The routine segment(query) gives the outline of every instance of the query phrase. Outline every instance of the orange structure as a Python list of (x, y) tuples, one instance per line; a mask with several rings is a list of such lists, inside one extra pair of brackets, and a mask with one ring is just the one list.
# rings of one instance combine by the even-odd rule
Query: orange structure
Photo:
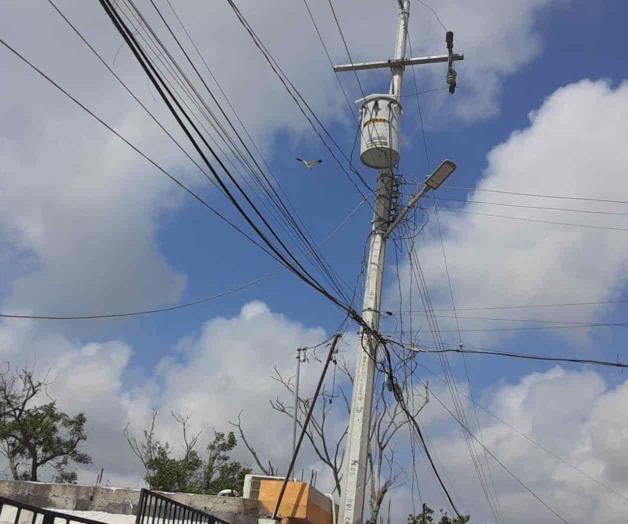
[[(279, 514), (282, 518), (281, 522), (285, 524), (333, 524), (332, 500), (305, 482), (290, 481), (287, 485), (279, 510)], [(270, 515), (274, 511), (283, 480), (279, 479), (267, 478), (260, 481), (257, 497), (264, 511)]]

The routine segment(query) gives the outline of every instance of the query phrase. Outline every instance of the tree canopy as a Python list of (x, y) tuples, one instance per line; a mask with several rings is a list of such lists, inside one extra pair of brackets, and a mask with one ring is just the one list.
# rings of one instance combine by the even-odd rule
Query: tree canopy
[(80, 445), (88, 438), (85, 430), (86, 416), (82, 413), (72, 416), (59, 410), (54, 400), (43, 404), (38, 402), (46, 383), (35, 379), (32, 372), (28, 370), (23, 370), (16, 375), (11, 375), (7, 372), (0, 376), (0, 451), (7, 457), (12, 477), (16, 480), (39, 481), (39, 468), (49, 465), (57, 472), (54, 481), (75, 483), (77, 479), (76, 471), (69, 469), (71, 463), (80, 464), (91, 464), (90, 456), (80, 451)]
[(470, 522), (470, 516), (450, 517), (447, 512), (441, 509), (440, 512), (440, 518), (438, 521), (438, 516), (435, 516), (435, 511), (426, 504), (424, 502), (421, 513), (409, 515), (407, 523), (410, 524), (466, 524)]
[(234, 489), (239, 490), (243, 483), (245, 475), (251, 472), (250, 468), (230, 458), (230, 453), (238, 444), (234, 433), (214, 432), (213, 440), (208, 444), (203, 455), (196, 449), (200, 434), (189, 436), (189, 419), (173, 413), (173, 417), (181, 426), (183, 452), (178, 458), (171, 443), (159, 441), (155, 436), (155, 424), (157, 413), (154, 414), (150, 428), (144, 429), (140, 440), (126, 432), (130, 447), (145, 467), (145, 480), (151, 489), (176, 492), (216, 494), (224, 489)]

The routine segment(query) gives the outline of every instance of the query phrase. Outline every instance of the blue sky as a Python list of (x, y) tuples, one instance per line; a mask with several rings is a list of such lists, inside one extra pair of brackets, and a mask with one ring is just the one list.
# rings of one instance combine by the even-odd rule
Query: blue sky
[[(486, 155), (491, 148), (507, 139), (510, 133), (527, 125), (527, 114), (541, 105), (544, 99), (561, 86), (586, 78), (608, 79), (615, 85), (623, 80), (621, 64), (628, 58), (620, 52), (621, 18), (609, 4), (605, 6), (578, 2), (556, 7), (537, 21), (539, 34), (543, 41), (543, 53), (524, 68), (504, 80), (499, 115), (484, 122), (460, 123), (453, 119), (440, 121), (437, 115), (431, 115), (427, 130), (428, 149), (433, 165), (443, 158), (453, 158), (459, 167), (450, 184), (472, 187), (486, 166)], [(206, 296), (273, 272), (273, 276), (238, 294), (192, 310), (142, 319), (123, 330), (134, 346), (151, 345), (151, 352), (139, 352), (136, 357), (143, 362), (153, 363), (168, 351), (180, 337), (197, 329), (204, 319), (216, 315), (232, 316), (248, 300), (262, 298), (272, 310), (284, 313), (306, 325), (320, 325), (332, 330), (340, 317), (336, 309), (266, 257), (223, 226), (208, 218), (204, 210), (190, 204), (163, 223), (159, 238), (163, 252), (172, 265), (186, 274), (188, 281), (183, 300)], [(306, 221), (314, 238), (324, 238), (361, 200), (316, 137), (311, 133), (297, 140), (289, 140), (284, 133), (278, 133), (273, 145), (272, 165), (288, 195)], [(363, 206), (323, 250), (347, 281), (353, 282), (360, 262), (371, 213), (367, 206)], [(404, 129), (406, 145), (400, 170), (411, 180), (427, 173), (414, 98), (405, 99)], [(481, 367), (498, 368), (495, 373), (514, 377), (539, 366), (518, 362), (497, 363), (483, 360)], [(322, 168), (312, 172), (303, 171), (293, 160), (295, 155), (325, 159)], [(333, 126), (331, 131), (350, 149), (354, 132), (344, 126)], [(447, 91), (421, 95), (421, 103), (427, 112), (434, 97), (450, 103)], [(382, 90), (387, 84), (387, 74), (379, 72), (368, 77), (374, 90)], [(351, 75), (342, 79), (357, 100), (359, 93)], [(520, 336), (508, 343), (519, 347), (534, 342), (534, 338)], [(465, 63), (459, 66), (459, 90), (465, 90)], [(568, 347), (560, 338), (549, 335), (553, 348)], [(509, 304), (508, 295), (502, 295), (489, 304)], [(405, 81), (406, 92), (414, 91), (409, 71)], [(573, 288), (573, 301), (588, 300)], [(620, 328), (608, 334), (614, 341), (623, 334)], [(416, 73), (420, 91), (423, 67), (416, 67)], [(373, 183), (377, 173), (361, 167)], [(460, 198), (464, 193), (451, 191), (442, 196)], [(429, 12), (417, 9), (412, 16), (429, 16)], [(485, 377), (490, 384), (497, 376), (478, 376), (480, 384)], [(481, 57), (470, 56), (467, 52), (467, 61), (481, 61)], [(278, 91), (276, 95), (292, 103), (284, 92)], [(392, 277), (389, 257), (388, 283)], [(437, 51), (440, 42), (434, 41)]]
[[(198, 299), (264, 277), (257, 285), (195, 308), (128, 320), (48, 323), (5, 321), (0, 325), (1, 356), (16, 366), (26, 362), (54, 371), (62, 404), (89, 412), (95, 451), (100, 443), (111, 483), (138, 483), (141, 473), (121, 450), (121, 430), (129, 420), (140, 426), (153, 408), (193, 413), (200, 428), (224, 428), (241, 407), (249, 411), (251, 428), (265, 428), (270, 411), (265, 400), (277, 393), (270, 378), (274, 364), (290, 374), (296, 345), (313, 344), (329, 336), (343, 318), (342, 313), (173, 187), (3, 49), (0, 63), (7, 85), (1, 111), (0, 148), (6, 161), (0, 172), (0, 305), (3, 312), (75, 314), (126, 311)], [(442, 159), (451, 158), (459, 165), (448, 186), (628, 200), (625, 190), (627, 87), (624, 83), (628, 56), (621, 36), (628, 9), (623, 3), (543, 0), (504, 3), (484, 0), (471, 7), (448, 1), (436, 6), (446, 26), (456, 32), (456, 51), (466, 53), (465, 62), (457, 64), (459, 90), (453, 98), (445, 90), (421, 95), (430, 164), (425, 159), (415, 97), (404, 97), (402, 173), (409, 182), (408, 191)], [(442, 202), (439, 215), (457, 306), (620, 300), (625, 294), (628, 245), (621, 231), (583, 229), (445, 212), (446, 207), (536, 219), (626, 228), (626, 218)], [(360, 267), (371, 213), (360, 197), (316, 137), (226, 6), (206, 8), (184, 1), (179, 10), (267, 159), (279, 183), (316, 241), (323, 239), (351, 213), (350, 219), (320, 248), (342, 278), (353, 285)], [(475, 396), (500, 414), (510, 415), (542, 443), (574, 439), (564, 456), (619, 490), (628, 487), (628, 466), (619, 451), (622, 435), (628, 435), (628, 413), (603, 435), (593, 428), (609, 421), (627, 390), (620, 372), (475, 356), (466, 357)], [(8, 3), (0, 34), (110, 122), (232, 218), (233, 210), (199, 176), (102, 68), (45, 2)], [(350, 152), (355, 129), (303, 6), (275, 0), (272, 7), (242, 1), (242, 10), (341, 146)], [(549, 331), (462, 333), (463, 344), (513, 351), (616, 360), (626, 342), (625, 327)], [(563, 506), (580, 492), (590, 496), (579, 510), (601, 522), (619, 522), (623, 507), (542, 462), (486, 420), (486, 436), (538, 490), (553, 490), (552, 501)], [(66, 0), (58, 5), (75, 22), (115, 69), (179, 138), (179, 133), (99, 8)], [(374, 2), (359, 13), (350, 2), (337, 7), (354, 59), (385, 59), (393, 46), (396, 13), (392, 2)], [(627, 307), (617, 304), (609, 306), (464, 312), (476, 316), (591, 322), (623, 322)], [(415, 241), (437, 308), (450, 308), (440, 241), (432, 212), (427, 228)], [(465, 476), (465, 463), (456, 459), (461, 436), (431, 410), (424, 419), (451, 475), (461, 475), (459, 490), (472, 500), (477, 489)], [(625, 212), (625, 205), (526, 198), (442, 187), (438, 197)], [(416, 54), (445, 53), (443, 32), (430, 11), (413, 1), (410, 29)], [(335, 62), (347, 60), (324, 1), (310, 2)], [(419, 90), (445, 87), (445, 71), (441, 65), (414, 68)], [(399, 309), (392, 249), (386, 267), (386, 309)], [(382, 71), (360, 76), (366, 92), (387, 90), (389, 76)], [(526, 498), (506, 482), (504, 495), (515, 523)], [(260, 448), (280, 461), (281, 420)], [(462, 329), (522, 326), (531, 324), (463, 320)], [(556, 407), (567, 419), (548, 420), (543, 391), (556, 395)], [(322, 166), (307, 172), (293, 158), (323, 158)], [(352, 100), (362, 96), (351, 74), (341, 78)], [(405, 299), (412, 293), (405, 259), (400, 267)], [(451, 357), (457, 380), (467, 388), (459, 358)], [(414, 92), (412, 71), (406, 71), (404, 92)], [(437, 358), (424, 356), (423, 364), (439, 372)], [(306, 368), (305, 386), (312, 385), (318, 371)], [(42, 37), (27, 38), (21, 28), (29, 26), (33, 35), (55, 35), (48, 41)], [(164, 419), (163, 436), (173, 438), (175, 428)], [(360, 170), (373, 185), (377, 174), (360, 165)], [(468, 510), (484, 518), (486, 509), (471, 503)], [(449, 332), (456, 324), (444, 318), (439, 326)], [(407, 485), (394, 497), (408, 501)], [(447, 332), (446, 343), (457, 343), (457, 334)], [(544, 466), (526, 471), (527, 460)], [(309, 467), (320, 467), (308, 454)], [(350, 360), (350, 336), (345, 351)]]

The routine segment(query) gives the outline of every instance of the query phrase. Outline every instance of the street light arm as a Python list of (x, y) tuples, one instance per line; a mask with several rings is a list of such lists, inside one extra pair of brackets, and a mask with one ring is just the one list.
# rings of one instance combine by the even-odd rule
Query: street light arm
[(426, 184), (424, 184), (423, 188), (409, 201), (405, 208), (401, 211), (397, 217), (390, 225), (384, 234), (384, 239), (388, 239), (392, 233), (401, 222), (416, 205), (425, 194), (432, 189)]

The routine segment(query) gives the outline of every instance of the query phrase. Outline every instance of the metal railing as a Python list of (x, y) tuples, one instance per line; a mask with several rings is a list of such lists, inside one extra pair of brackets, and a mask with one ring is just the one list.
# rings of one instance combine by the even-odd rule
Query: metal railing
[(210, 514), (192, 507), (176, 501), (160, 493), (145, 489), (141, 489), (138, 511), (136, 519), (136, 524), (228, 524), (227, 521), (222, 520)]
[(0, 523), (27, 524), (61, 524), (65, 521), (65, 524), (75, 523), (84, 524), (104, 524), (103, 522), (55, 511), (45, 509), (8, 498), (0, 496)]

